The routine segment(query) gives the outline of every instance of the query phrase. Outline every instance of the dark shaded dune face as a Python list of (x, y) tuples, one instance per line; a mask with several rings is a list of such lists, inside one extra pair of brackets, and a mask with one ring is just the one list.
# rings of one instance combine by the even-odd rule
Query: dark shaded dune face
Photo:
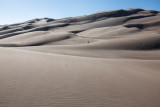
[(26, 30), (31, 29), (33, 27), (30, 25), (26, 26), (24, 26), (23, 29)]
[(129, 25), (124, 25), (125, 27), (130, 28), (135, 27), (139, 29), (143, 29), (144, 27), (144, 25), (142, 24), (127, 24)]
[(61, 19), (53, 19), (49, 18), (35, 19), (20, 23), (10, 25), (0, 26), (0, 46), (4, 47), (25, 47), (29, 46), (31, 49), (33, 45), (34, 46), (43, 46), (62, 47), (68, 47), (68, 49), (74, 49), (78, 48), (83, 49), (87, 49), (92, 48), (92, 49), (115, 50), (150, 50), (159, 49), (160, 47), (159, 43), (160, 37), (159, 33), (160, 29), (160, 14), (158, 11), (138, 9), (125, 9), (127, 10), (120, 9), (122, 10), (106, 11), (96, 13), (91, 15), (87, 15), (76, 17), (72, 17)]

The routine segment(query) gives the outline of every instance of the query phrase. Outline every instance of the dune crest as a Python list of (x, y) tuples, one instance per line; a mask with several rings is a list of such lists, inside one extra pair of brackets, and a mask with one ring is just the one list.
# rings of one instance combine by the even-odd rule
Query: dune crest
[[(159, 33), (160, 19), (159, 21), (160, 16), (158, 11), (138, 9), (125, 9), (127, 10), (120, 9), (122, 10), (106, 11), (101, 12), (90, 15), (86, 15), (77, 17), (73, 17), (61, 19), (53, 19), (49, 18), (35, 19), (27, 21), (23, 23), (1, 26), (0, 29), (0, 46), (5, 47), (17, 47), (38, 46), (47, 45), (51, 46), (60, 45), (70, 45), (75, 44), (71, 47), (77, 47), (87, 48), (86, 43), (91, 43), (88, 45), (92, 46), (97, 45), (101, 50), (103, 47), (107, 47), (104, 49), (117, 49), (138, 50), (159, 49)], [(59, 34), (59, 32), (65, 32), (66, 36), (61, 37), (61, 33), (58, 37), (53, 36), (57, 33)], [(37, 35), (36, 32), (47, 32), (42, 34), (44, 36)], [(28, 39), (21, 39), (24, 35)], [(104, 45), (98, 45), (102, 41)], [(152, 37), (145, 36), (146, 33)], [(27, 37), (26, 35), (33, 35)], [(144, 33), (144, 36), (140, 36)], [(143, 20), (139, 22), (138, 20)], [(136, 35), (140, 35), (139, 37)], [(137, 42), (140, 41), (141, 43)]]

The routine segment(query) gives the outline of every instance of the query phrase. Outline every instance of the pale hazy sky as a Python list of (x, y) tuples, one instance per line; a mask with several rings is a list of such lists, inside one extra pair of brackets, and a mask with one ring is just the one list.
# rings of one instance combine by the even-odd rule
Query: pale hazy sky
[(160, 11), (160, 0), (0, 0), (0, 25), (5, 24), (9, 24), (14, 23), (21, 22), (32, 19), (37, 18), (49, 17), (50, 18), (60, 18), (77, 16), (86, 14), (90, 14), (95, 12), (109, 10), (121, 9), (132, 8), (139, 8), (151, 10), (156, 10)]

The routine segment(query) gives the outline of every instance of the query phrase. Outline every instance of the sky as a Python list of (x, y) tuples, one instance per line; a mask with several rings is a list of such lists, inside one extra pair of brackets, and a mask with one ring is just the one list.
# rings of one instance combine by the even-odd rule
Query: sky
[(133, 8), (140, 8), (148, 10), (156, 10), (160, 11), (160, 0), (0, 0), (0, 25), (16, 23), (26, 21), (31, 19), (48, 17), (51, 18), (57, 19), (61, 18), (78, 16), (83, 15), (91, 14), (96, 12), (110, 10), (122, 9)]

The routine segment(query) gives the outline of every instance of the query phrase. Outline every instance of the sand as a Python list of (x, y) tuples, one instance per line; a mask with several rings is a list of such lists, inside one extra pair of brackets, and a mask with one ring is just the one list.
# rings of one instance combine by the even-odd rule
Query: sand
[(90, 15), (60, 19), (53, 19), (49, 18), (35, 19), (20, 23), (0, 26), (0, 103), (0, 107), (160, 107), (160, 41), (160, 14), (158, 11), (138, 9), (127, 9), (125, 10), (118, 10), (101, 12)]

